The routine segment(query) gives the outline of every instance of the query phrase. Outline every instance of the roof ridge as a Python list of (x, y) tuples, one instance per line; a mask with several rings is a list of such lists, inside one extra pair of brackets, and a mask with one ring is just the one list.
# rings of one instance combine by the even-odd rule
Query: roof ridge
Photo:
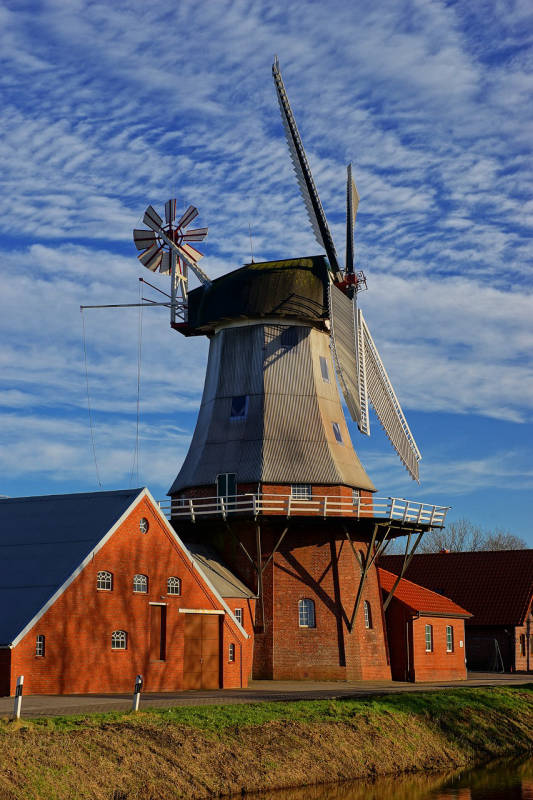
[(40, 495), (17, 497), (6, 497), (0, 498), (0, 503), (12, 503), (32, 501), (34, 502), (38, 501), (57, 500), (76, 497), (80, 498), (84, 497), (86, 498), (100, 496), (135, 496), (144, 490), (145, 486), (135, 489), (107, 490), (88, 492), (77, 492), (57, 494)]

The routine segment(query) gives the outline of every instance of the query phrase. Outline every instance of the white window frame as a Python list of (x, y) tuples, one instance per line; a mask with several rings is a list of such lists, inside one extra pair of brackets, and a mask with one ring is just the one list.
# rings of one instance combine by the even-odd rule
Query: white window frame
[(182, 582), (180, 577), (174, 576), (170, 576), (167, 580), (167, 594), (171, 596), (181, 596), (182, 592)]
[(306, 501), (312, 501), (312, 485), (305, 483), (297, 483), (295, 484), (291, 484), (291, 498), (295, 500)]
[(113, 587), (113, 575), (110, 571), (106, 570), (99, 570), (97, 573), (97, 578), (96, 587), (98, 591), (112, 591)]
[(369, 630), (373, 628), (372, 621), (372, 612), (371, 607), (369, 602), (365, 600), (363, 604), (365, 628)]
[(235, 646), (234, 642), (229, 644), (228, 653), (228, 662), (231, 663), (235, 662)]
[(454, 629), (452, 625), (446, 625), (446, 653), (454, 653)]
[(45, 635), (41, 634), (36, 636), (35, 655), (37, 657), (44, 657), (45, 655), (46, 644), (45, 641)]
[(126, 631), (122, 630), (116, 630), (112, 632), (111, 639), (111, 649), (117, 651), (123, 651), (127, 649), (127, 642), (128, 636)]
[(236, 608), (234, 611), (234, 615), (236, 619), (239, 624), (243, 625), (243, 608)]
[(298, 619), (299, 627), (310, 629), (316, 628), (315, 603), (311, 598), (301, 598), (298, 602)]
[[(135, 574), (133, 577), (133, 592), (137, 593), (148, 594), (148, 576), (144, 574)], [(146, 588), (138, 588), (139, 584)]]
[(426, 653), (433, 652), (433, 626), (430, 624), (425, 624), (425, 643)]

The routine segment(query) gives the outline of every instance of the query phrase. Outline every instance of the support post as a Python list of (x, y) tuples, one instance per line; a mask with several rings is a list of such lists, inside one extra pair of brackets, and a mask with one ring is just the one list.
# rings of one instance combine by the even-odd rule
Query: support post
[(257, 588), (257, 593), (261, 610), (261, 629), (264, 629), (264, 607), (263, 584), (263, 571), (262, 564), (261, 541), (261, 528), (259, 524), (256, 524), (256, 550)]
[(13, 719), (17, 720), (20, 719), (21, 711), (23, 688), (24, 680), (24, 676), (20, 674), (17, 679), (15, 695), (14, 704)]
[(412, 534), (410, 532), (407, 540), (403, 564), (401, 570), (383, 604), (383, 610), (386, 611), (393, 597), (397, 587), (400, 581), (403, 577), (421, 540), (421, 539), (424, 534), (424, 530), (420, 531), (411, 551), (409, 553), (409, 546)]
[(287, 532), (288, 532), (289, 526), (286, 526), (279, 538), (267, 560), (261, 568), (261, 573), (263, 573), (270, 563), (282, 542)]
[(139, 711), (139, 704), (141, 692), (143, 684), (143, 678), (139, 673), (136, 677), (132, 701), (132, 711)]
[[(362, 572), (352, 615), (348, 627), (349, 632), (352, 632), (355, 621), (362, 596), (363, 589), (368, 573), (370, 567), (375, 559), (370, 557), (374, 547), (379, 525), (375, 524), (371, 541), (370, 541), (364, 561), (362, 564)], [(355, 553), (355, 549), (346, 529), (347, 535), (352, 547), (353, 552)]]

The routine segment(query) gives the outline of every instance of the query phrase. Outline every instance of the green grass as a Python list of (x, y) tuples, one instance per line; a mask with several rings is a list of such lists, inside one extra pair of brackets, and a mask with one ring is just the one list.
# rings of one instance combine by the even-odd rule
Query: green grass
[(479, 716), (496, 715), (519, 717), (526, 707), (533, 715), (533, 684), (520, 686), (476, 688), (467, 688), (356, 698), (301, 701), (271, 702), (201, 706), (181, 706), (167, 709), (147, 708), (136, 713), (120, 712), (36, 718), (15, 723), (0, 720), (0, 735), (25, 727), (50, 731), (68, 731), (82, 727), (104, 727), (122, 725), (151, 724), (157, 726), (171, 724), (186, 725), (218, 734), (228, 728), (262, 725), (274, 721), (298, 722), (312, 724), (333, 722), (352, 724), (360, 717), (375, 718), (382, 715), (410, 714), (437, 723), (444, 729), (458, 728), (460, 723)]

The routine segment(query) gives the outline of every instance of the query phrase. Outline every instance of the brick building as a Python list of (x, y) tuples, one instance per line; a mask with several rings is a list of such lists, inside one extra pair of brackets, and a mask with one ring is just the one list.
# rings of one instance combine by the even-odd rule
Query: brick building
[[(465, 621), (471, 614), (447, 598), (402, 578), (398, 584), (386, 612), (386, 624), (390, 655), (392, 679), (404, 681), (466, 680), (465, 646)], [(393, 589), (397, 576), (379, 567), (378, 569), (380, 583), (385, 596)]]
[[(466, 655), (468, 669), (507, 671), (533, 671), (533, 549), (505, 551), (414, 554), (405, 574), (410, 580), (448, 597), (471, 612), (473, 616), (466, 620)], [(398, 574), (403, 562), (402, 556), (384, 556), (379, 566)]]
[(130, 692), (137, 674), (142, 674), (146, 691), (171, 691), (196, 688), (240, 687), (247, 684), (251, 669), (254, 602), (251, 592), (205, 549), (195, 557), (185, 546), (146, 489), (0, 500), (0, 540), (2, 547), (2, 602), (0, 608), (0, 694), (13, 694), (17, 675), (25, 675), (25, 693), (51, 694), (105, 692)]

